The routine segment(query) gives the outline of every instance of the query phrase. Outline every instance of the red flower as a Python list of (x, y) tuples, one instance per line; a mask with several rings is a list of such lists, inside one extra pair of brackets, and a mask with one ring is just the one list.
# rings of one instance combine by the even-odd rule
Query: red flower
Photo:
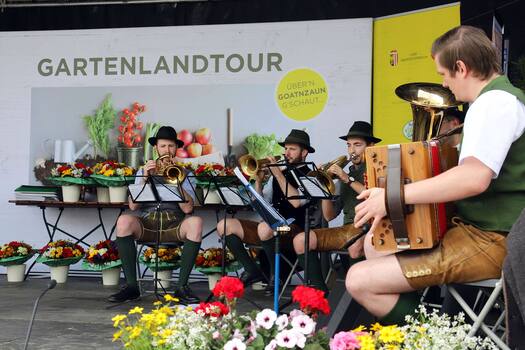
[(244, 293), (244, 286), (240, 279), (235, 277), (223, 276), (217, 283), (212, 292), (215, 297), (220, 297), (222, 296), (229, 300), (242, 297)]
[(324, 296), (324, 292), (320, 290), (313, 288), (305, 286), (298, 286), (293, 290), (292, 295), (292, 301), (298, 303), (302, 311), (308, 314), (320, 312), (327, 315), (330, 313), (330, 307), (327, 300)]
[(229, 312), (229, 308), (224, 304), (220, 302), (215, 302), (207, 303), (201, 302), (198, 307), (194, 310), (197, 313), (202, 312), (204, 315), (212, 317), (220, 317), (228, 314)]

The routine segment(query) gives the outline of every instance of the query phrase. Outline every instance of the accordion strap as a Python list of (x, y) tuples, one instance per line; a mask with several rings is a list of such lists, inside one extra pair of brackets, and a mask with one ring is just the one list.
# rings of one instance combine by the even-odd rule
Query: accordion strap
[(388, 146), (388, 160), (386, 186), (386, 207), (392, 226), (395, 239), (397, 244), (397, 248), (401, 250), (410, 249), (410, 244), (405, 219), (404, 188), (404, 180), (402, 175), (401, 160), (401, 148), (399, 144)]

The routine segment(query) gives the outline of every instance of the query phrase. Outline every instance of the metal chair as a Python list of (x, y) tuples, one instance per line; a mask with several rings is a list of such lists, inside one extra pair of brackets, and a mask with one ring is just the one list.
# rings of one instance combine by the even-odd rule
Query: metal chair
[[(504, 328), (505, 312), (504, 303), (502, 294), (503, 284), (503, 278), (498, 279), (493, 279), (461, 284), (462, 285), (475, 287), (479, 289), (478, 296), (476, 301), (473, 307), (469, 306), (462, 296), (458, 292), (453, 284), (447, 285), (446, 287), (452, 296), (458, 303), (464, 312), (470, 317), (473, 322), (472, 327), (468, 335), (473, 337), (479, 330), (484, 333), (501, 349), (510, 349), (503, 340), (505, 336), (505, 326)], [(500, 313), (495, 322), (491, 325), (486, 322), (487, 317), (491, 311), (496, 308), (500, 308)], [(483, 294), (488, 296), (482, 307), (481, 304), (484, 299)], [(474, 311), (479, 309), (478, 314)]]

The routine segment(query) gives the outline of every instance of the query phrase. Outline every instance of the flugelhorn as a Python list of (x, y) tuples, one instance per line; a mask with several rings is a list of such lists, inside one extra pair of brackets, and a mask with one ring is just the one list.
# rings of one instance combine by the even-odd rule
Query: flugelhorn
[[(263, 168), (266, 165), (270, 164), (270, 162), (267, 158), (261, 159), (257, 159), (251, 155), (247, 154), (242, 156), (238, 159), (238, 162), (242, 172), (247, 175), (251, 177), (255, 176), (257, 172)], [(281, 156), (275, 156), (276, 161), (280, 160)]]
[(184, 168), (180, 166), (173, 163), (171, 155), (167, 154), (156, 159), (156, 173), (165, 177), (167, 182), (171, 184), (180, 184), (185, 178), (186, 174)]
[(312, 176), (316, 178), (322, 186), (324, 186), (331, 194), (335, 194), (335, 185), (333, 177), (336, 175), (328, 173), (328, 169), (332, 166), (336, 164), (343, 168), (351, 161), (352, 157), (349, 160), (345, 154), (335, 159), (320, 166), (317, 171), (312, 171), (307, 174), (308, 176)]

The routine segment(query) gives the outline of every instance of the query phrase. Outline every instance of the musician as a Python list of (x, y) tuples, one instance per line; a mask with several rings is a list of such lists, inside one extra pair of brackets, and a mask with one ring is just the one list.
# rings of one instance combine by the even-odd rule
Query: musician
[[(346, 285), (352, 296), (371, 313), (381, 318), (384, 323), (403, 322), (405, 314), (413, 312), (419, 301), (414, 293), (408, 293), (430, 286), (454, 282), (461, 283), (500, 277), (502, 264), (506, 252), (505, 237), (525, 204), (525, 138), (523, 134), (525, 126), (525, 94), (510, 84), (506, 76), (500, 75), (500, 67), (494, 47), (481, 29), (468, 26), (459, 26), (445, 33), (433, 43), (432, 54), (438, 73), (443, 77), (443, 86), (448, 87), (459, 101), (472, 103), (466, 114), (460, 155), (458, 165), (435, 177), (404, 186), (404, 199), (406, 204), (434, 203), (456, 201), (457, 217), (453, 219), (454, 227), (450, 229), (437, 247), (423, 251), (408, 251), (382, 256), (373, 250), (368, 236), (365, 241), (365, 252), (367, 259), (352, 266), (347, 274)], [(385, 189), (372, 188), (362, 192), (358, 198), (366, 200), (356, 207), (355, 226), (360, 227), (373, 218), (371, 233), (375, 231), (380, 219), (386, 216), (385, 203)]]
[[(451, 108), (444, 111), (443, 121), (441, 127), (439, 131), (439, 135), (443, 135), (462, 124), (464, 123), (465, 113), (457, 108)], [(459, 147), (461, 140), (461, 134), (459, 131), (458, 133), (448, 136), (446, 140), (451, 146), (455, 147)]]
[[(129, 206), (131, 210), (140, 212), (139, 216), (128, 214), (122, 215), (118, 218), (116, 226), (116, 241), (127, 285), (117, 293), (112, 295), (107, 299), (111, 302), (122, 302), (139, 298), (140, 294), (137, 283), (136, 258), (135, 240), (150, 242), (156, 242), (157, 236), (158, 220), (161, 220), (161, 231), (160, 236), (161, 242), (184, 242), (181, 260), (181, 265), (178, 284), (175, 290), (175, 294), (183, 303), (191, 303), (198, 302), (199, 298), (192, 291), (188, 284), (189, 276), (191, 272), (202, 241), (202, 218), (192, 215), (194, 201), (192, 188), (188, 181), (184, 181), (182, 187), (182, 193), (186, 202), (178, 203), (163, 203), (160, 219), (156, 217), (156, 204), (140, 204), (132, 202), (129, 198)], [(183, 142), (177, 139), (177, 132), (171, 126), (163, 126), (158, 131), (155, 137), (150, 137), (148, 141), (156, 149), (159, 156), (168, 155), (175, 155), (176, 149), (183, 146)], [(138, 177), (144, 174), (156, 174), (156, 161), (149, 160), (137, 174), (136, 183), (144, 183), (146, 177)]]
[[(233, 218), (226, 220), (226, 231), (224, 225), (224, 219), (217, 224), (217, 232), (221, 236), (226, 232), (226, 244), (236, 258), (244, 267), (244, 271), (241, 276), (241, 280), (246, 286), (266, 279), (246, 250), (243, 243), (252, 244), (261, 244), (271, 266), (271, 274), (267, 288), (267, 294), (273, 293), (275, 241), (271, 227), (267, 223)], [(290, 226), (291, 231), (280, 238), (282, 246), (289, 246), (291, 251), (292, 240), (295, 235), (304, 230), (306, 200), (286, 200), (285, 193), (290, 197), (299, 195), (297, 183), (289, 171), (280, 167), (271, 166), (266, 169), (272, 174), (263, 189), (264, 169), (258, 172), (255, 178), (255, 189), (281, 213), (286, 218), (295, 218), (294, 223)], [(310, 146), (310, 139), (308, 134), (303, 130), (292, 129), (290, 133), (280, 145), (284, 147), (284, 156), (289, 164), (304, 162), (309, 153), (314, 153), (315, 149)], [(296, 174), (305, 175), (310, 171), (306, 165), (300, 165), (295, 168)], [(318, 223), (320, 220), (320, 210), (312, 214)], [(267, 159), (272, 163), (277, 162), (273, 156)]]
[[(316, 251), (327, 251), (341, 249), (350, 238), (361, 232), (361, 229), (355, 228), (353, 224), (355, 213), (354, 208), (360, 202), (356, 197), (365, 189), (364, 182), (364, 176), (366, 168), (364, 161), (364, 153), (367, 146), (371, 146), (382, 140), (373, 136), (371, 125), (364, 121), (356, 121), (350, 128), (347, 134), (339, 137), (346, 142), (348, 155), (352, 161), (347, 174), (338, 164), (333, 164), (327, 171), (331, 174), (337, 176), (341, 182), (340, 194), (335, 201), (327, 200), (322, 200), (322, 212), (325, 220), (331, 221), (343, 210), (343, 226), (331, 228), (321, 228), (310, 231), (309, 242), (310, 250), (308, 254), (308, 276), (312, 286), (324, 291), (328, 290), (323, 278), (319, 258)], [(305, 263), (304, 249), (305, 233), (301, 232), (293, 240), (294, 249), (298, 256), (299, 263), (304, 269)], [(350, 258), (357, 259), (363, 255), (364, 236), (349, 247)]]

